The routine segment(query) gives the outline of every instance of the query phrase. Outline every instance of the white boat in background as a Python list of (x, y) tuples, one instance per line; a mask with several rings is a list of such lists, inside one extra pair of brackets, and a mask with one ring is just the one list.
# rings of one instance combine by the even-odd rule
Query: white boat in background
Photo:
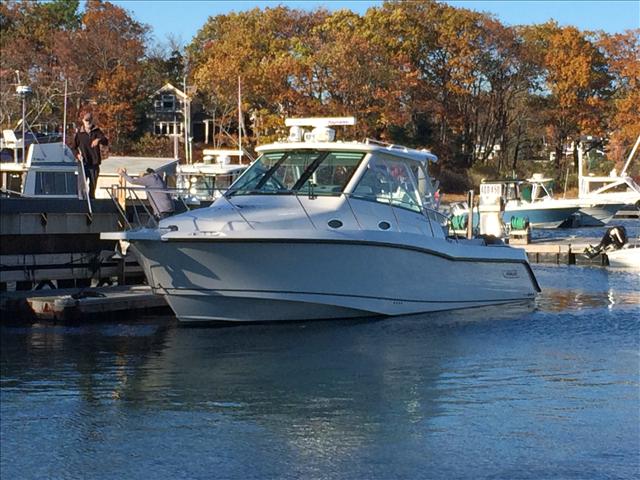
[(534, 174), (527, 181), (531, 186), (531, 196), (532, 202), (537, 202), (542, 201), (541, 205), (549, 205), (554, 204), (560, 207), (565, 206), (570, 208), (574, 207), (578, 208), (574, 213), (570, 214), (560, 226), (571, 227), (577, 227), (600, 226), (607, 224), (614, 216), (617, 211), (625, 205), (623, 202), (609, 199), (585, 198), (555, 198), (551, 186), (554, 179), (545, 178), (540, 174)]
[(203, 152), (203, 162), (178, 165), (176, 173), (176, 187), (188, 193), (190, 200), (196, 200), (202, 202), (210, 202), (221, 196), (249, 165), (242, 164), (243, 152), (238, 150), (206, 149)]
[[(528, 219), (530, 225), (537, 228), (556, 228), (562, 225), (574, 214), (578, 212), (580, 207), (574, 203), (562, 200), (554, 199), (551, 190), (547, 184), (551, 180), (535, 174), (531, 179), (524, 180), (512, 179), (488, 181), (483, 181), (482, 186), (494, 185), (502, 190), (502, 196), (505, 202), (503, 217), (504, 224), (508, 225), (513, 218)], [(468, 215), (468, 206), (464, 203), (453, 205), (452, 215)], [(474, 210), (473, 219), (474, 225), (478, 225), (478, 214)]]
[(25, 162), (8, 161), (0, 162), (1, 187), (3, 194), (24, 197), (73, 198), (79, 198), (78, 163), (70, 149), (63, 142), (55, 142), (51, 143), (32, 143), (28, 148)]
[(613, 170), (609, 176), (584, 175), (584, 155), (582, 145), (578, 149), (579, 160), (578, 165), (579, 199), (584, 201), (622, 203), (624, 207), (640, 209), (640, 187), (627, 172), (630, 163), (640, 144), (640, 136), (639, 136), (626, 161), (619, 175)]
[(328, 127), (354, 124), (354, 118), (288, 119), (291, 132), (288, 140), (257, 148), (260, 156), (220, 199), (210, 206), (162, 220), (158, 227), (103, 234), (101, 238), (130, 241), (155, 292), (164, 295), (181, 323), (279, 321), (399, 315), (493, 305), (532, 300), (540, 290), (524, 251), (501, 244), (487, 245), (483, 239), (464, 240), (448, 238), (443, 227), (447, 219), (433, 208), (434, 188), (426, 166), (438, 159), (432, 153), (372, 141), (356, 142), (334, 141), (335, 131)]

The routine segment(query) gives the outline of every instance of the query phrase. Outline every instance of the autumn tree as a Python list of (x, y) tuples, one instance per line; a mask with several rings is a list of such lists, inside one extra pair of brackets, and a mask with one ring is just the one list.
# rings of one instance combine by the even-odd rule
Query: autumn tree
[(555, 166), (558, 174), (561, 170), (566, 145), (572, 141), (577, 142), (581, 134), (603, 135), (606, 125), (604, 112), (608, 95), (609, 77), (606, 71), (604, 57), (587, 35), (574, 27), (560, 27), (554, 21), (526, 28), (523, 33), (528, 49), (535, 55), (540, 66), (543, 83), (540, 95), (544, 100), (546, 117), (545, 121), (555, 153)]
[(620, 34), (609, 35), (601, 32), (598, 41), (598, 45), (605, 57), (608, 68), (608, 72), (612, 78), (612, 100), (609, 104), (609, 112), (610, 150), (614, 160), (620, 167), (640, 133), (640, 28)]
[(14, 127), (20, 116), (20, 99), (14, 94), (19, 75), (21, 84), (30, 86), (33, 92), (29, 99), (27, 116), (29, 123), (62, 123), (62, 98), (64, 89), (61, 80), (59, 59), (55, 41), (57, 32), (72, 32), (80, 28), (80, 19), (78, 13), (79, 0), (55, 0), (45, 3), (34, 2), (28, 0), (0, 2), (0, 111), (0, 123), (5, 127)]
[(123, 148), (127, 139), (136, 130), (135, 104), (141, 100), (143, 93), (140, 88), (141, 62), (145, 53), (145, 42), (148, 28), (131, 18), (126, 10), (107, 2), (91, 0), (87, 3), (82, 19), (82, 29), (59, 35), (59, 49), (62, 62), (65, 68), (64, 73), (75, 91), (81, 92), (75, 97), (77, 109), (89, 109), (98, 114), (100, 124), (110, 138), (112, 144), (116, 150)]
[(219, 125), (229, 129), (236, 119), (237, 91), (237, 79), (241, 76), (243, 109), (246, 113), (251, 109), (255, 128), (266, 138), (272, 138), (282, 124), (281, 117), (298, 106), (299, 95), (293, 84), (300, 67), (293, 46), (294, 39), (302, 37), (327, 15), (325, 11), (310, 13), (278, 7), (216, 16), (208, 20), (187, 48), (190, 77)]

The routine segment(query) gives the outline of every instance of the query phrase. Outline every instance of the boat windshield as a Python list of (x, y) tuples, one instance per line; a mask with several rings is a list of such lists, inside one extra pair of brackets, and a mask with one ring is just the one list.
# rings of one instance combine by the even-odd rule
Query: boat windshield
[(340, 195), (366, 153), (360, 152), (326, 151), (304, 150), (293, 150), (278, 152), (268, 152), (259, 157), (230, 188), (229, 195), (265, 194), (288, 194), (300, 192), (308, 192), (317, 195)]

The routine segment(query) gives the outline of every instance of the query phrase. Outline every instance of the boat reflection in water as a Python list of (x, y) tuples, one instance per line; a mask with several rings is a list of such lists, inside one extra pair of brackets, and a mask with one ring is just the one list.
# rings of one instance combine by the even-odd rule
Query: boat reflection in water
[[(616, 299), (633, 296), (633, 287), (619, 271), (607, 277), (598, 269), (535, 268), (546, 287), (537, 308), (506, 306), (414, 315), (383, 320), (321, 321), (211, 328), (176, 328), (171, 319), (151, 319), (146, 323), (65, 327), (37, 326), (21, 329), (1, 328), (2, 374), (2, 471), (12, 478), (147, 478), (422, 478), (427, 471), (434, 478), (474, 478), (551, 478), (561, 476), (615, 476), (632, 479), (637, 467), (637, 399), (638, 303), (609, 303), (606, 292)], [(574, 306), (586, 296), (600, 301)], [(580, 286), (582, 298), (575, 295), (573, 282)], [(530, 475), (521, 475), (524, 460)]]
[[(496, 242), (488, 244), (482, 239), (456, 239), (446, 237), (446, 218), (435, 209), (435, 188), (426, 166), (437, 159), (432, 153), (376, 142), (337, 142), (329, 125), (353, 125), (354, 118), (302, 119), (287, 122), (292, 128), (289, 141), (262, 146), (257, 149), (261, 155), (224, 194), (209, 207), (161, 220), (159, 228), (102, 234), (103, 239), (130, 241), (154, 291), (163, 295), (182, 323), (275, 321), (390, 316), (493, 305), (534, 299), (539, 288), (524, 251)], [(302, 125), (316, 127), (310, 132), (303, 132)]]

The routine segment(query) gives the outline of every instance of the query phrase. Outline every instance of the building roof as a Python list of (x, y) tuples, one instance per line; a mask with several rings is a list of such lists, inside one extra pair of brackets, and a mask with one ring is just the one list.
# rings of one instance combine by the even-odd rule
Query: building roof
[(167, 82), (165, 85), (155, 92), (152, 96), (153, 97), (157, 95), (165, 93), (170, 92), (174, 94), (184, 100), (185, 99), (189, 99), (189, 97), (181, 90), (171, 84), (171, 83)]

